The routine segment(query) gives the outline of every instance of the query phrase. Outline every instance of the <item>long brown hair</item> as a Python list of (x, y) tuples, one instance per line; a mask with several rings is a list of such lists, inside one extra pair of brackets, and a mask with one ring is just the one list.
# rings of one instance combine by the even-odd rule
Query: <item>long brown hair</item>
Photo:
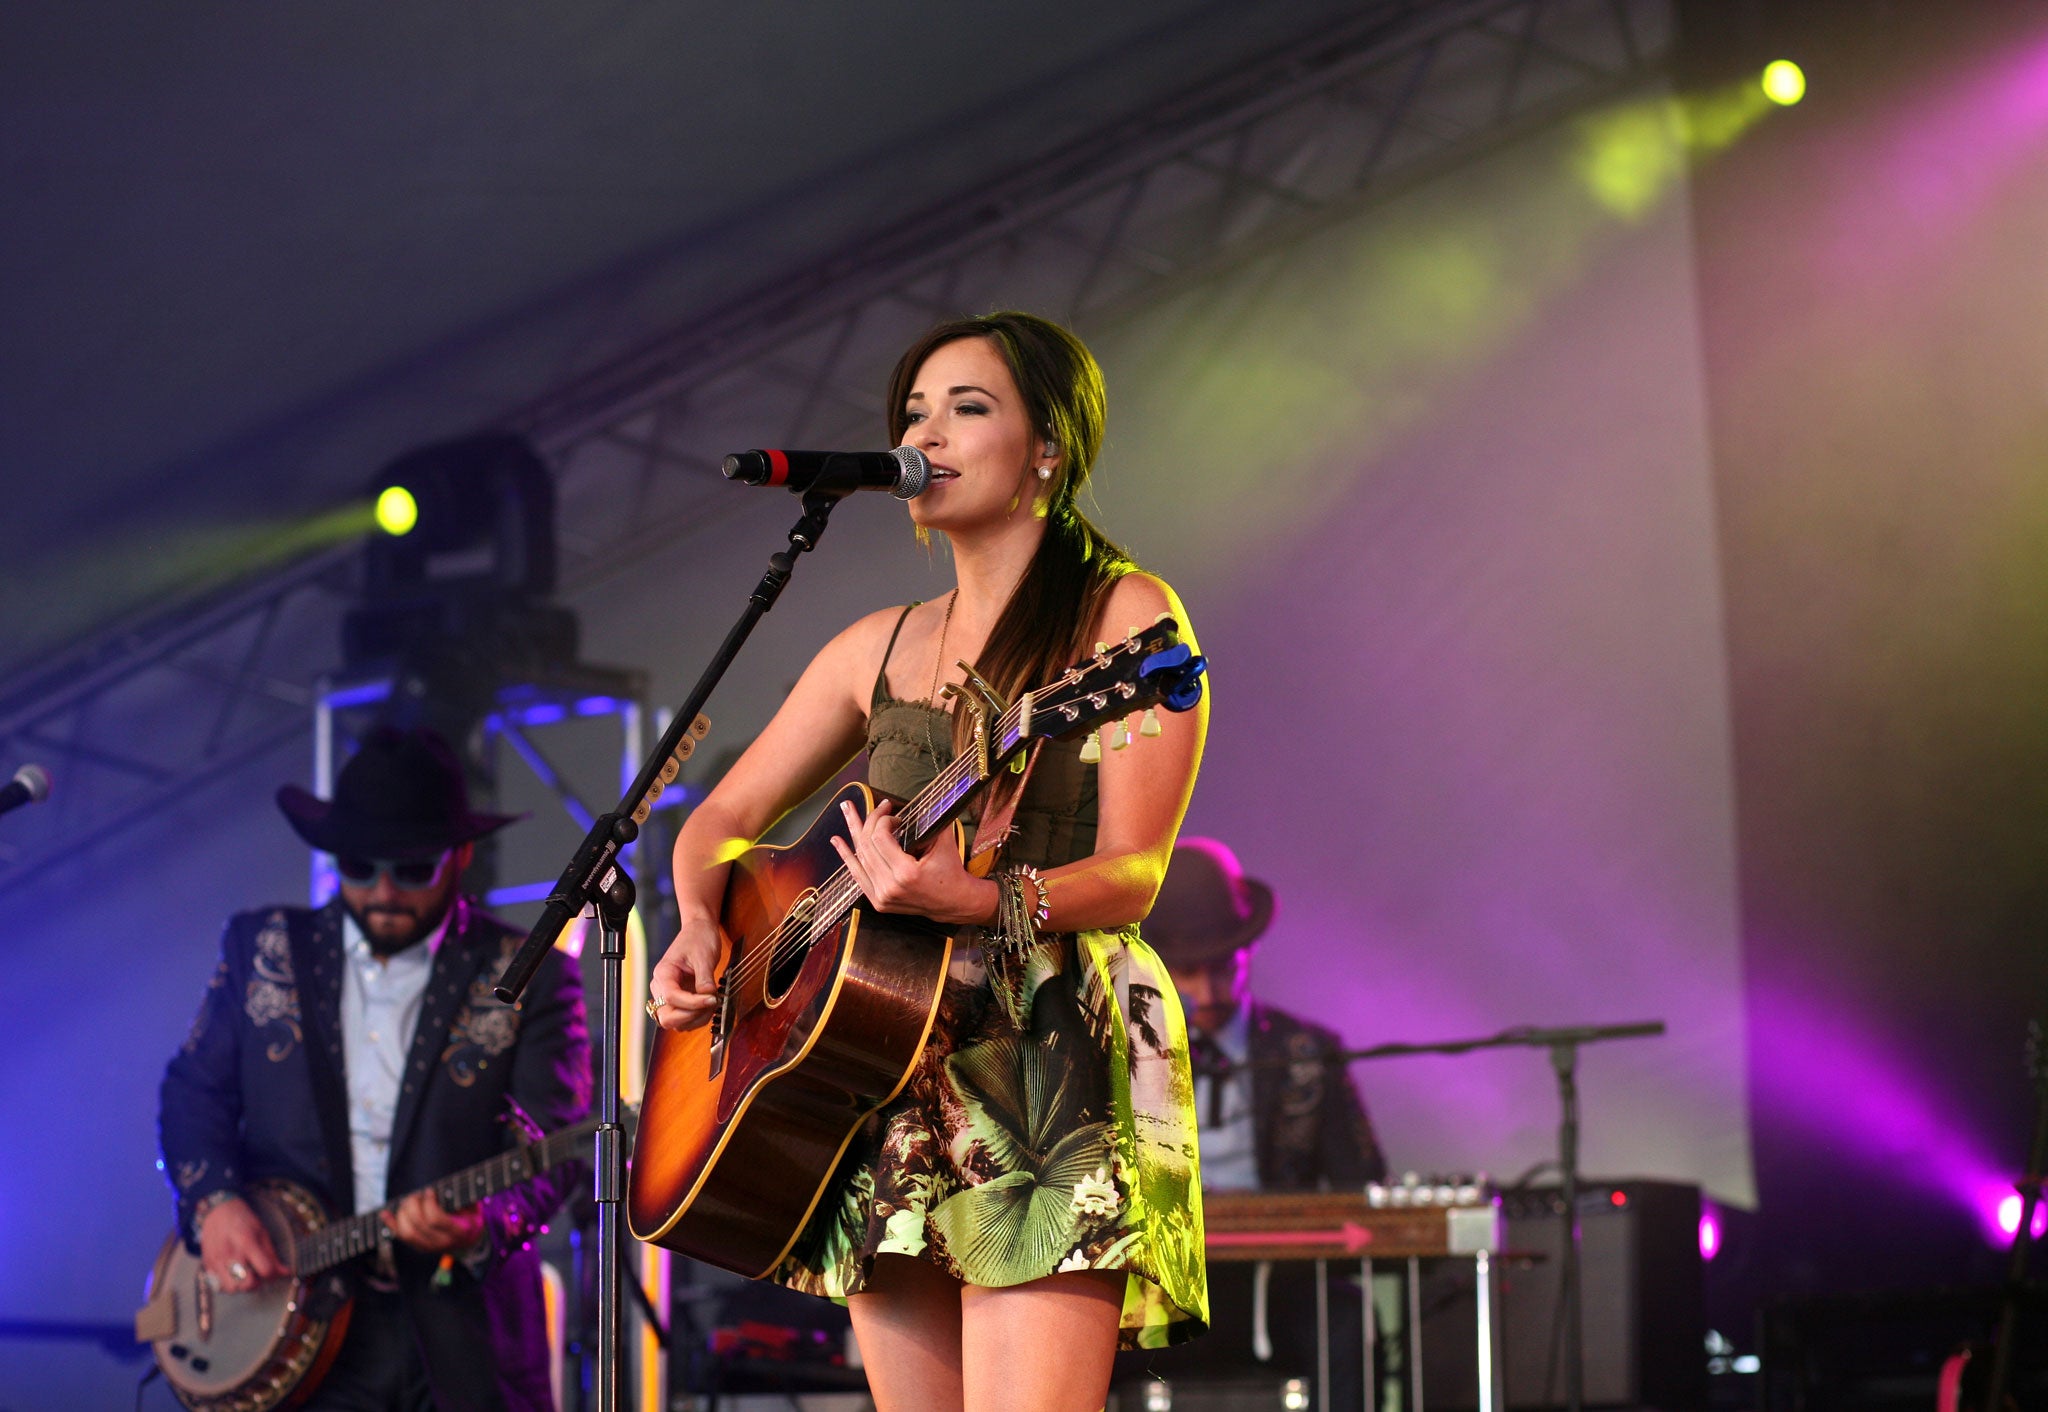
[(939, 347), (964, 338), (986, 338), (1003, 359), (1019, 391), (1035, 435), (1063, 452), (1061, 467), (1053, 479), (1043, 540), (1000, 614), (975, 665), (982, 677), (1008, 701), (1054, 677), (1079, 656), (1112, 584), (1136, 566), (1130, 556), (1089, 521), (1075, 505), (1102, 445), (1106, 420), (1106, 393), (1101, 369), (1085, 345), (1066, 328), (1032, 314), (1000, 310), (983, 317), (951, 321), (928, 330), (900, 357), (889, 382), (887, 409), (891, 444), (901, 444), (908, 428), (907, 400), (923, 362)]

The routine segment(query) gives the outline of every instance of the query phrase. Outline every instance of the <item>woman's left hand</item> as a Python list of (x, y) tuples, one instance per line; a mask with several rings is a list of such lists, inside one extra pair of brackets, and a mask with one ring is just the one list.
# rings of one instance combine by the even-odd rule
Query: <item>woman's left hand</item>
[(988, 924), (996, 913), (998, 893), (997, 884), (968, 874), (956, 850), (941, 843), (919, 858), (908, 853), (897, 839), (895, 801), (883, 800), (863, 819), (851, 801), (841, 803), (851, 842), (834, 835), (830, 840), (870, 903), (883, 913), (923, 916), (939, 923)]

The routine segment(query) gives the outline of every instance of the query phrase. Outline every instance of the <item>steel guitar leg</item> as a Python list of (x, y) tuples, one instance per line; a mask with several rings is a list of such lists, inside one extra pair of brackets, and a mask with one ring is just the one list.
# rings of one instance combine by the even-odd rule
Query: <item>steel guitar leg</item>
[(1502, 1370), (1500, 1364), (1500, 1339), (1497, 1274), (1489, 1252), (1482, 1250), (1475, 1253), (1475, 1275), (1477, 1342), (1478, 1412), (1504, 1412)]
[(1361, 1260), (1362, 1320), (1363, 1347), (1362, 1364), (1362, 1412), (1376, 1412), (1377, 1392), (1375, 1385), (1375, 1367), (1374, 1348), (1376, 1334), (1372, 1261), (1368, 1258)]
[(1407, 1281), (1408, 1309), (1408, 1350), (1407, 1355), (1412, 1403), (1407, 1412), (1424, 1412), (1420, 1285), (1420, 1260), (1411, 1256), (1408, 1260)]
[(1332, 1412), (1330, 1384), (1331, 1364), (1329, 1309), (1328, 1260), (1319, 1259), (1315, 1262), (1316, 1278), (1317, 1383), (1317, 1399), (1319, 1412)]

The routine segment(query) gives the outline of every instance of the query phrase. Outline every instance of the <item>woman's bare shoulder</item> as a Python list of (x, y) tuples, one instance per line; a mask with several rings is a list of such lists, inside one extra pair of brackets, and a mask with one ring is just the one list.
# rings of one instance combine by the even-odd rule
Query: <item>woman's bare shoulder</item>
[(1140, 570), (1134, 570), (1123, 575), (1112, 587), (1105, 601), (1096, 635), (1104, 640), (1120, 638), (1133, 629), (1149, 625), (1162, 614), (1171, 615), (1179, 624), (1185, 637), (1189, 626), (1184, 606), (1170, 584), (1156, 575)]
[(874, 611), (855, 620), (828, 642), (818, 655), (818, 663), (830, 666), (835, 676), (843, 677), (863, 694), (881, 668), (890, 639), (907, 612), (903, 604)]

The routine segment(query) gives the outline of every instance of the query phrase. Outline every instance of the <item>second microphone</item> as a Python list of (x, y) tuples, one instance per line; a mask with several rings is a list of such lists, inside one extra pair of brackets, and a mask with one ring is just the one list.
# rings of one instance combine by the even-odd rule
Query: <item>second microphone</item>
[(727, 478), (748, 485), (785, 487), (800, 494), (816, 493), (843, 495), (866, 489), (884, 490), (904, 501), (922, 493), (930, 482), (931, 466), (924, 453), (905, 445), (886, 452), (833, 452), (790, 450), (750, 450), (726, 456), (721, 469)]

